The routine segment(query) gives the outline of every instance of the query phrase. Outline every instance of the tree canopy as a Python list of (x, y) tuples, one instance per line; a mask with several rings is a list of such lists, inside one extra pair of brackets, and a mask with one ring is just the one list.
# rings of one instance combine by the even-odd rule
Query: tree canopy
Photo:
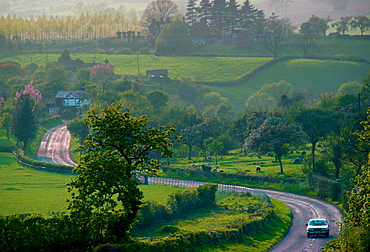
[(156, 51), (161, 54), (185, 54), (191, 52), (193, 48), (193, 44), (189, 36), (189, 29), (183, 21), (177, 19), (170, 24), (167, 24), (161, 32), (156, 41)]
[(167, 129), (161, 128), (148, 128), (147, 123), (148, 117), (144, 115), (139, 117), (132, 117), (130, 111), (124, 108), (121, 101), (99, 111), (95, 106), (88, 111), (84, 122), (90, 130), (83, 147), (87, 153), (82, 155), (78, 165), (74, 170), (79, 175), (68, 183), (68, 189), (71, 194), (68, 208), (72, 218), (78, 223), (81, 233), (91, 238), (91, 242), (115, 242), (129, 239), (128, 233), (135, 221), (136, 215), (140, 207), (143, 195), (138, 187), (138, 183), (135, 179), (135, 173), (146, 173), (152, 175), (156, 174), (159, 168), (157, 160), (150, 157), (157, 151), (163, 156), (172, 156), (169, 134), (175, 130), (172, 126)]

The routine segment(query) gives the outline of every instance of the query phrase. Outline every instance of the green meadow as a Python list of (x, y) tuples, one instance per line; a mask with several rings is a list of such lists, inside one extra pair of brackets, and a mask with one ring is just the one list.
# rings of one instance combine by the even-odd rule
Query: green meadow
[(211, 88), (226, 97), (234, 103), (236, 107), (244, 105), (247, 97), (257, 92), (264, 84), (271, 83), (276, 83), (283, 80), (293, 85), (293, 90), (297, 91), (302, 89), (317, 95), (325, 93), (336, 92), (342, 84), (354, 81), (362, 83), (363, 78), (370, 73), (370, 65), (364, 63), (344, 61), (333, 61), (304, 59), (296, 59), (292, 60), (288, 60), (277, 63), (257, 73), (250, 79), (242, 82), (238, 85), (234, 86), (216, 86)]
[[(65, 201), (70, 195), (67, 191), (66, 183), (70, 181), (75, 175), (71, 174), (60, 174), (35, 170), (21, 165), (16, 161), (13, 154), (0, 152), (0, 217), (11, 214), (32, 213), (47, 215), (53, 212), (65, 212), (67, 204)], [(139, 187), (144, 192), (144, 201), (155, 201), (161, 203), (166, 202), (168, 195), (184, 189), (176, 187), (156, 185), (143, 185)]]
[[(153, 58), (149, 55), (127, 55), (105, 54), (96, 54), (95, 60), (93, 54), (78, 54), (70, 53), (71, 59), (82, 59), (85, 63), (94, 62), (102, 62), (106, 59), (115, 66), (115, 74), (126, 75), (145, 75), (147, 70), (164, 69), (168, 69), (169, 73), (169, 78), (174, 79), (178, 79), (182, 76), (191, 77), (192, 80), (197, 81), (211, 82), (216, 81), (229, 81), (237, 79), (249, 73), (255, 68), (271, 60), (271, 58), (261, 57), (173, 57), (161, 56), (157, 58)], [(16, 61), (24, 66), (31, 63), (31, 57), (33, 62), (43, 66), (46, 61), (46, 54), (28, 54), (26, 55), (17, 55), (7, 58), (2, 58), (1, 61), (10, 60)], [(57, 61), (60, 54), (47, 54), (49, 62)]]

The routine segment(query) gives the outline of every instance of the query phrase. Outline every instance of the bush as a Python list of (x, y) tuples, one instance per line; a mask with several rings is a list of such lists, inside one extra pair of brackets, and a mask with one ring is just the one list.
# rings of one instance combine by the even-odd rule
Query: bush
[(31, 167), (35, 169), (41, 169), (45, 171), (53, 172), (66, 173), (71, 173), (72, 171), (72, 167), (68, 166), (60, 165), (51, 163), (47, 163), (31, 159), (25, 155), (23, 150), (19, 149), (18, 148), (15, 152), (16, 158), (18, 162), (24, 165)]
[(134, 54), (132, 50), (129, 48), (124, 48), (122, 49), (117, 51), (116, 53), (119, 54), (123, 54), (130, 55)]

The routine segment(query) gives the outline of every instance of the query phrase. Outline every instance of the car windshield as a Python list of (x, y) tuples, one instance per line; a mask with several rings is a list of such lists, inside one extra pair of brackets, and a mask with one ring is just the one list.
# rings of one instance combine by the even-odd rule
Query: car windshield
[(326, 220), (310, 220), (309, 225), (316, 226), (318, 226), (327, 225), (327, 224)]

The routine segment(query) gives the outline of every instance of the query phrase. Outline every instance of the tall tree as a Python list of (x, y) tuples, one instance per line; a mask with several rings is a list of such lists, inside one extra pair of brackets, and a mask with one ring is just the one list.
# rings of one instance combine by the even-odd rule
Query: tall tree
[(201, 0), (197, 9), (198, 17), (199, 18), (201, 22), (205, 22), (206, 24), (210, 24), (209, 23), (211, 16), (212, 2), (211, 4), (210, 0)]
[(147, 28), (152, 21), (153, 19), (159, 21), (164, 21), (168, 19), (173, 20), (176, 14), (178, 14), (178, 7), (175, 3), (170, 0), (156, 0), (149, 3), (149, 4), (144, 11), (141, 17), (140, 25), (143, 27)]
[(148, 127), (147, 123), (148, 117), (144, 115), (139, 117), (132, 117), (130, 111), (124, 108), (122, 104), (118, 103), (105, 108), (98, 112), (96, 108), (89, 109), (85, 121), (90, 130), (85, 142), (86, 154), (82, 155), (80, 161), (74, 170), (79, 175), (68, 183), (68, 191), (72, 192), (68, 207), (71, 217), (78, 224), (82, 234), (93, 244), (104, 242), (115, 242), (129, 239), (129, 233), (141, 204), (142, 194), (135, 179), (135, 173), (140, 172), (155, 175), (159, 169), (158, 161), (149, 157), (153, 151), (158, 151), (164, 156), (172, 156), (170, 148), (169, 136), (174, 130), (173, 126), (168, 129)]
[(336, 28), (336, 30), (344, 35), (345, 35), (345, 32), (349, 30), (350, 24), (350, 22), (352, 18), (351, 16), (343, 16), (345, 17), (341, 17), (337, 22), (332, 23), (332, 27)]
[(227, 30), (227, 21), (226, 17), (227, 9), (227, 4), (225, 0), (213, 0), (212, 4), (210, 22), (210, 26), (213, 33), (220, 35)]
[(11, 131), (17, 139), (18, 142), (22, 147), (25, 150), (28, 146), (29, 141), (35, 137), (37, 132), (38, 124), (38, 120), (36, 115), (37, 103), (41, 100), (41, 95), (38, 90), (35, 90), (33, 86), (33, 82), (29, 82), (31, 83), (25, 87), (25, 90), (16, 93), (16, 101), (15, 110), (13, 114)]
[(183, 21), (177, 19), (170, 24), (167, 24), (161, 32), (156, 41), (156, 51), (161, 54), (187, 54), (193, 50), (193, 44), (189, 37), (189, 29)]
[(302, 48), (303, 52), (303, 57), (307, 57), (311, 48), (313, 44), (313, 37), (312, 35), (314, 31), (312, 25), (313, 24), (309, 22), (305, 22), (301, 24), (300, 31), (301, 35), (298, 39), (298, 45)]
[(243, 4), (240, 10), (240, 26), (245, 29), (252, 29), (256, 28), (256, 24), (255, 23), (257, 16), (258, 8), (257, 10), (253, 4), (251, 4), (250, 0), (246, 0)]
[(236, 0), (229, 0), (229, 2), (227, 4), (226, 21), (228, 28), (229, 31), (232, 32), (239, 27), (240, 21), (239, 23), (240, 13), (239, 9), (240, 5), (239, 5)]
[(359, 28), (362, 36), (364, 32), (370, 29), (370, 18), (366, 16), (354, 16), (350, 22), (351, 27), (354, 29), (355, 29)]
[(278, 17), (273, 14), (267, 21), (267, 33), (265, 36), (265, 40), (264, 40), (266, 48), (273, 54), (274, 59), (275, 59), (287, 48), (289, 44), (289, 40), (292, 33), (293, 28), (290, 21), (285, 19), (278, 19)]
[(311, 144), (311, 151), (312, 171), (317, 172), (315, 169), (315, 153), (317, 144), (321, 138), (333, 131), (338, 131), (340, 126), (340, 114), (329, 110), (314, 108), (307, 108), (299, 111), (295, 116), (295, 121), (302, 126), (303, 131), (307, 134), (309, 143)]
[(188, 0), (186, 8), (186, 12), (185, 19), (187, 24), (191, 26), (195, 24), (197, 21), (197, 9), (196, 4), (197, 0)]
[(276, 157), (279, 162), (280, 169), (280, 173), (284, 173), (283, 165), (281, 159), (283, 155), (287, 154), (290, 148), (294, 146), (298, 146), (303, 143), (304, 136), (301, 128), (297, 125), (287, 122), (285, 119), (278, 117), (271, 116), (266, 118), (262, 124), (255, 130), (251, 132), (249, 136), (245, 140), (245, 147), (255, 151), (259, 154), (270, 151), (275, 153)]

